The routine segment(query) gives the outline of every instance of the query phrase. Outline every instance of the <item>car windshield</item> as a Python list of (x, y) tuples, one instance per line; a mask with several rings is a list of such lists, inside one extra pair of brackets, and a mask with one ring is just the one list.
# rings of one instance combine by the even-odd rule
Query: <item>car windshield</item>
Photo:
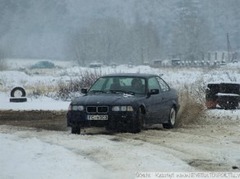
[(138, 77), (120, 77), (116, 76), (112, 77), (111, 76), (109, 77), (102, 77), (97, 80), (92, 86), (89, 90), (90, 93), (119, 93), (138, 94), (145, 94), (146, 90), (146, 83), (144, 78)]

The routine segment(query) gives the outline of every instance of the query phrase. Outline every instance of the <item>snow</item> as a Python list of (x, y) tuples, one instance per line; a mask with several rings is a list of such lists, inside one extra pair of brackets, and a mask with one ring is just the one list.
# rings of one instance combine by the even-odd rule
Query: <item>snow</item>
[(1, 101), (0, 106), (0, 110), (67, 110), (70, 103), (69, 101), (65, 101), (55, 100), (51, 98), (42, 96), (43, 97), (35, 98), (27, 98), (27, 102), (19, 103), (9, 102), (10, 96), (5, 94), (6, 93), (0, 93), (0, 97)]
[[(84, 171), (91, 169), (93, 166), (95, 172), (89, 176), (96, 178), (99, 173), (103, 173), (107, 171), (103, 167), (99, 167), (96, 163), (92, 161), (87, 159), (83, 156), (75, 155), (68, 150), (63, 148), (56, 145), (45, 143), (35, 138), (29, 139), (22, 139), (15, 136), (7, 134), (3, 134), (0, 141), (1, 145), (5, 147), (1, 151), (2, 154), (0, 158), (1, 168), (1, 177), (18, 178), (77, 178), (81, 176), (83, 178), (88, 178), (89, 174)], [(20, 151), (22, 152), (15, 152)]]
[[(22, 136), (27, 134), (23, 134), (20, 132), (13, 134), (0, 134), (1, 153), (0, 158), (1, 177), (18, 178), (83, 178), (120, 178), (120, 176), (126, 176), (123, 178), (129, 178), (134, 175), (134, 171), (145, 171), (146, 169), (149, 171), (157, 171), (159, 168), (162, 171), (185, 171), (183, 170), (193, 171), (193, 169), (179, 159), (160, 150), (153, 145), (149, 144), (142, 144), (147, 146), (138, 145), (137, 143), (133, 150), (132, 142), (131, 144), (111, 142), (107, 137), (102, 138), (98, 137), (98, 140), (93, 143), (91, 136), (82, 136), (76, 140), (76, 136), (61, 133), (62, 137), (52, 132), (47, 132), (48, 136), (41, 137), (41, 140), (33, 136)], [(105, 159), (103, 166), (98, 165), (98, 161), (94, 161), (91, 156)], [(67, 148), (54, 144), (56, 140), (61, 140), (62, 145), (66, 145)], [(107, 170), (107, 166), (116, 172), (114, 172)], [(130, 158), (125, 158), (127, 152), (129, 157)], [(44, 135), (40, 133), (39, 135)]]
[[(201, 116), (200, 124), (186, 129), (182, 128), (171, 131), (159, 130), (150, 130), (144, 131), (139, 134), (121, 134), (107, 135), (101, 132), (85, 133), (81, 135), (73, 135), (68, 131), (54, 131), (38, 130), (33, 128), (29, 128), (0, 125), (0, 178), (105, 178), (136, 178), (136, 172), (183, 172), (206, 171), (233, 171), (231, 167), (236, 166), (240, 167), (239, 135), (240, 119), (240, 110), (217, 110), (205, 110)], [(129, 68), (125, 65), (118, 66), (117, 68), (103, 67), (100, 69), (91, 69), (84, 67), (73, 67), (70, 65), (65, 69), (60, 69), (52, 74), (28, 74), (22, 71), (13, 70), (0, 72), (0, 110), (67, 110), (70, 101), (57, 100), (47, 96), (28, 96), (29, 88), (38, 84), (45, 86), (55, 86), (59, 80), (66, 80), (75, 77), (77, 73), (87, 71), (98, 72), (102, 74), (120, 72), (137, 72), (163, 74), (163, 78), (172, 86), (180, 90), (186, 90), (186, 86), (199, 87), (206, 87), (206, 83), (219, 81), (224, 82), (229, 81), (238, 83), (240, 79), (239, 71), (240, 63), (233, 66), (224, 66), (219, 69), (207, 70), (187, 69), (151, 68), (148, 66), (136, 66)], [(21, 103), (9, 103), (10, 91), (14, 86), (24, 86), (27, 90), (27, 102)]]
[(239, 97), (240, 95), (231, 93), (218, 93), (215, 95), (220, 96), (228, 96)]

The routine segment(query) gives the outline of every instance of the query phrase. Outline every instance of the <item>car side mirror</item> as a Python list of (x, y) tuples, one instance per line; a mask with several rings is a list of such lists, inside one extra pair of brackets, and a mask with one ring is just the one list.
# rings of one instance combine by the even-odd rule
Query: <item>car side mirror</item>
[(159, 89), (151, 89), (149, 93), (149, 95), (152, 95), (159, 94)]
[(88, 91), (86, 88), (82, 88), (84, 89), (81, 89), (81, 93), (86, 94), (87, 94), (87, 90)]

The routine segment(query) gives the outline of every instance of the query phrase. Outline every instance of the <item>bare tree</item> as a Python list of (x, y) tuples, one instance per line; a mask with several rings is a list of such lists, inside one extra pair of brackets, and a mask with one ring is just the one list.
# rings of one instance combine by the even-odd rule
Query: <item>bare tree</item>
[(126, 29), (124, 23), (114, 19), (109, 18), (101, 21), (96, 21), (88, 26), (87, 28), (79, 30), (79, 32), (75, 36), (72, 42), (72, 48), (74, 48), (74, 53), (76, 54), (76, 58), (79, 64), (83, 64), (85, 65), (93, 61), (100, 61), (106, 64), (108, 64), (111, 62), (120, 60), (125, 57), (125, 51), (127, 43), (125, 42), (126, 36)]
[(207, 48), (206, 42), (209, 40), (208, 35), (209, 35), (208, 31), (208, 27), (205, 22), (203, 17), (202, 17), (198, 1), (186, 0), (179, 2), (178, 7), (177, 16), (177, 20), (175, 24), (176, 27), (173, 32), (173, 41), (172, 41), (175, 53), (177, 54), (181, 54), (184, 59), (191, 60), (195, 60), (202, 59), (202, 54), (205, 53), (205, 49)]
[(132, 29), (133, 39), (132, 41), (134, 49), (133, 52), (134, 59), (136, 59), (136, 63), (141, 63), (141, 64), (145, 61), (150, 61), (157, 57), (160, 50), (159, 41), (159, 36), (156, 27), (150, 22), (146, 23), (139, 21), (141, 20), (136, 20), (136, 22), (133, 27)]
[(7, 64), (4, 58), (4, 55), (2, 51), (0, 51), (0, 71), (8, 70), (7, 69)]
[(128, 26), (122, 21), (111, 18), (102, 20), (96, 21), (88, 26), (86, 29), (81, 29), (74, 38), (73, 45), (76, 54), (76, 58), (79, 64), (86, 64), (87, 62), (98, 61), (108, 64), (112, 62), (121, 63), (127, 63), (132, 62), (136, 64), (142, 64), (146, 60), (152, 60), (157, 54), (159, 50), (159, 39), (157, 31), (155, 27), (152, 23), (145, 23), (138, 21), (130, 26)]

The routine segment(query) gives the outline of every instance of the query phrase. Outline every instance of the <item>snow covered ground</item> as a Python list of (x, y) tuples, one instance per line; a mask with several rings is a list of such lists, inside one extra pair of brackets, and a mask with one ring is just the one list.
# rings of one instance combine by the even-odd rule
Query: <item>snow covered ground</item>
[[(0, 178), (105, 178), (137, 178), (139, 172), (193, 172), (206, 171), (229, 172), (240, 172), (240, 109), (237, 110), (204, 110), (198, 119), (198, 123), (171, 130), (165, 130), (161, 128), (147, 130), (137, 134), (131, 134), (127, 133), (110, 135), (105, 133), (104, 129), (88, 129), (81, 135), (71, 135), (69, 131), (49, 131), (32, 128), (0, 125)], [(29, 102), (23, 103), (9, 103), (10, 91), (14, 86), (23, 86), (30, 94), (32, 88), (37, 85), (55, 87), (59, 80), (64, 81), (75, 77), (79, 72), (88, 71), (98, 72), (102, 74), (120, 72), (137, 72), (163, 74), (163, 78), (172, 86), (180, 90), (192, 89), (193, 88), (200, 89), (205, 87), (206, 83), (223, 81), (226, 82), (240, 82), (240, 64), (230, 65), (215, 69), (210, 70), (206, 69), (175, 69), (165, 68), (159, 69), (146, 66), (136, 66), (129, 68), (125, 65), (121, 65), (115, 68), (107, 67), (103, 67), (100, 69), (92, 69), (69, 65), (65, 65), (61, 62), (65, 68), (60, 68), (51, 73), (31, 73), (17, 70), (16, 62), (10, 62), (16, 66), (9, 71), (4, 71), (0, 72), (0, 110), (67, 110), (70, 101), (65, 101), (57, 100), (44, 96), (39, 97), (27, 96)], [(197, 96), (201, 99), (201, 94)]]

